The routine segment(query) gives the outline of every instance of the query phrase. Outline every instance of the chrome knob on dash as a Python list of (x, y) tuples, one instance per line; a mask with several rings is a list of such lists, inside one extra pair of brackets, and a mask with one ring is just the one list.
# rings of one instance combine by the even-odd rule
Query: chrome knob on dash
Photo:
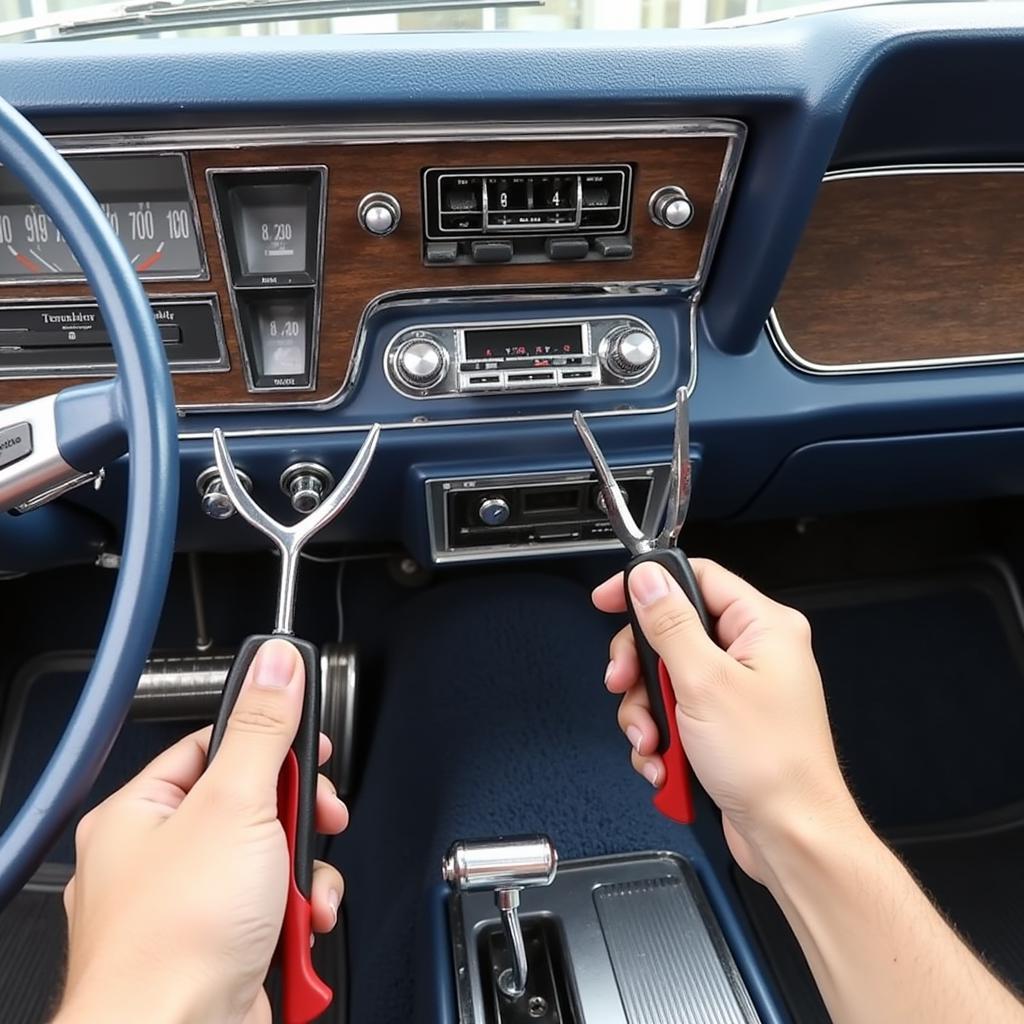
[(357, 211), (357, 219), (365, 231), (379, 237), (387, 236), (396, 230), (401, 220), (401, 206), (395, 197), (387, 193), (369, 193), (360, 201)]
[(606, 367), (614, 375), (626, 380), (641, 376), (652, 366), (658, 356), (658, 342), (649, 331), (636, 327), (623, 327), (612, 331), (602, 344), (601, 349)]
[[(235, 514), (235, 508), (224, 487), (222, 479), (216, 466), (210, 466), (198, 475), (196, 485), (200, 495), (202, 511), (211, 518), (221, 520), (229, 518)], [(252, 481), (245, 472), (237, 471), (240, 481), (247, 492), (252, 493)]]
[(289, 498), (293, 510), (303, 515), (307, 515), (319, 508), (326, 494), (330, 493), (335, 481), (329, 470), (317, 463), (297, 463), (288, 467), (281, 476), (280, 483), (281, 489)]
[(528, 967), (524, 940), (518, 912), (521, 890), (528, 887), (547, 886), (553, 882), (557, 873), (558, 855), (550, 839), (542, 834), (471, 841), (461, 840), (452, 844), (442, 862), (442, 877), (453, 890), (469, 892), (492, 889), (514, 964), (499, 974), (498, 987), (508, 999), (519, 999), (525, 994), (528, 977)]
[(414, 335), (402, 344), (395, 355), (394, 369), (399, 378), (409, 387), (418, 388), (428, 388), (439, 382), (444, 376), (447, 370), (447, 354), (441, 344), (435, 336), (426, 332), (422, 332)]
[(657, 225), (673, 230), (684, 228), (693, 220), (695, 211), (692, 201), (681, 187), (672, 185), (661, 188), (652, 193), (648, 205), (649, 218)]

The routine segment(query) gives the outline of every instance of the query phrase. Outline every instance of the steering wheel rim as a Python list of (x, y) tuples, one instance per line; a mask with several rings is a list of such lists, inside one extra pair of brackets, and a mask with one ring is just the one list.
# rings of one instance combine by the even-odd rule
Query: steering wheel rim
[[(161, 338), (146, 293), (98, 203), (64, 159), (24, 117), (0, 97), (0, 162), (12, 172), (62, 231), (93, 290), (114, 349), (118, 371), (115, 381), (69, 388), (57, 395), (55, 406), (57, 444), (69, 463), (79, 467), (92, 456), (97, 466), (111, 456), (111, 434), (125, 435), (131, 452), (126, 517), (121, 562), (110, 608), (92, 667), (68, 725), (49, 762), (20, 810), (0, 838), (0, 908), (4, 907), (29, 878), (92, 787), (123, 724), (154, 637), (164, 599), (174, 548), (179, 476), (176, 413), (170, 375)], [(86, 417), (90, 408), (104, 420), (101, 441), (90, 442), (70, 416), (71, 409)]]

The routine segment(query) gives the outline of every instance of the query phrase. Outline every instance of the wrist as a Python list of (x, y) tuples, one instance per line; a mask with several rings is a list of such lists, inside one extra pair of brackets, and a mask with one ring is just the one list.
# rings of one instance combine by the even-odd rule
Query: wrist
[(835, 872), (842, 873), (855, 852), (881, 844), (847, 791), (828, 801), (820, 801), (808, 806), (793, 809), (790, 813), (778, 816), (772, 825), (759, 835), (757, 846), (763, 865), (762, 880), (779, 902), (803, 883), (816, 879), (826, 879)]
[(53, 1024), (135, 1024), (144, 1017), (148, 1024), (202, 1024), (226, 1019), (219, 1011), (218, 996), (192, 971), (175, 969), (165, 962), (160, 962), (159, 971), (145, 972), (120, 969), (108, 974), (96, 968), (76, 978), (69, 978), (68, 986)]

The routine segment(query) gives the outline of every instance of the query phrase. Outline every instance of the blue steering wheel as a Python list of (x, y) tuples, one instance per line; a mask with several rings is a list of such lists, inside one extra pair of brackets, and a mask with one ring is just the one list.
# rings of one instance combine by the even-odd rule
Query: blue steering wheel
[(26, 119), (0, 98), (0, 162), (16, 176), (66, 237), (94, 292), (116, 356), (117, 376), (112, 380), (67, 388), (51, 396), (0, 411), (0, 434), (16, 438), (22, 457), (0, 469), (0, 506), (3, 510), (101, 467), (129, 449), (131, 454), (125, 532), (119, 573), (106, 623), (89, 676), (62, 738), (37, 783), (0, 840), (0, 908), (15, 895), (32, 874), (93, 785), (126, 716), (157, 627), (173, 555), (179, 480), (176, 416), (172, 386), (161, 338), (144, 290), (98, 203), (67, 163)]

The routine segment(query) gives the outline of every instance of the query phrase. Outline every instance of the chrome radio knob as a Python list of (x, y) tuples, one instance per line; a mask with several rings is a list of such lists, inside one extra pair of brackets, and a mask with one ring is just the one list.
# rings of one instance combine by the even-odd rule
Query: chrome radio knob
[(659, 226), (675, 230), (685, 227), (692, 221), (695, 212), (693, 204), (683, 189), (678, 186), (668, 186), (656, 190), (650, 197), (648, 209), (651, 220)]
[(428, 388), (438, 383), (444, 376), (447, 369), (447, 353), (435, 335), (419, 332), (400, 345), (395, 357), (395, 372), (402, 382), (413, 388)]
[(500, 526), (507, 522), (510, 516), (510, 507), (507, 501), (501, 497), (491, 497), (482, 501), (478, 510), (478, 516), (482, 523), (489, 527)]
[(361, 200), (357, 209), (357, 218), (360, 224), (368, 233), (382, 237), (390, 234), (396, 230), (401, 218), (401, 208), (397, 199), (388, 193), (370, 193)]
[(658, 352), (658, 342), (650, 331), (637, 326), (626, 326), (614, 329), (605, 339), (601, 347), (603, 360), (608, 370), (615, 376), (627, 380), (639, 377), (648, 371), (656, 360)]

